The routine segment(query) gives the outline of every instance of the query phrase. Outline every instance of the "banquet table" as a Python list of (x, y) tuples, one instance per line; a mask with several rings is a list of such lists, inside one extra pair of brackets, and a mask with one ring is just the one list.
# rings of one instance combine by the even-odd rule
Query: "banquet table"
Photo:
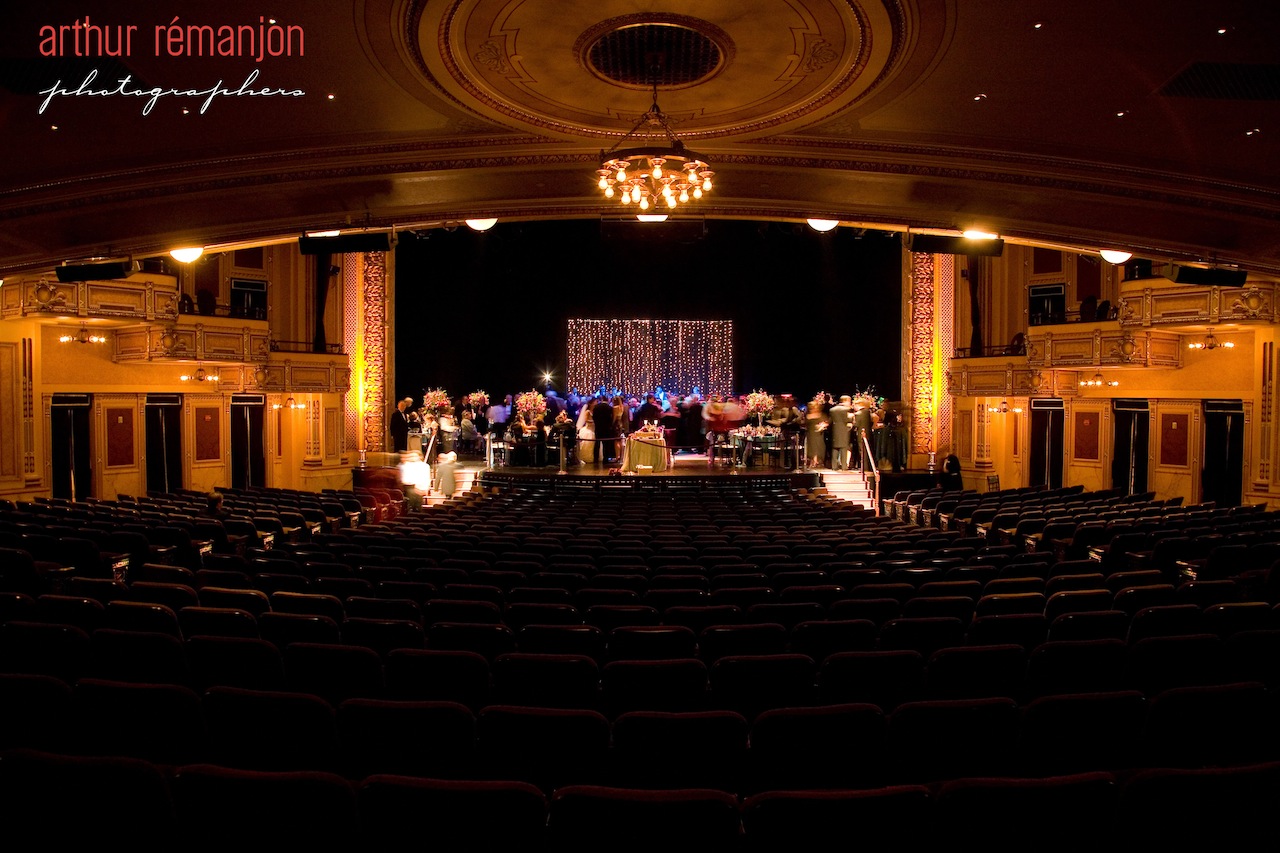
[(668, 466), (668, 453), (665, 439), (660, 435), (632, 435), (627, 438), (624, 450), (623, 470), (635, 472), (638, 466), (651, 466), (654, 473), (665, 471)]

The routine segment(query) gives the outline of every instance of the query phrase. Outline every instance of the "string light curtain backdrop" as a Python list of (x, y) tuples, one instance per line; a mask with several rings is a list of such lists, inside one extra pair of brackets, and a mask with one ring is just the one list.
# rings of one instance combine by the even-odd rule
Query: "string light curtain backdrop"
[(734, 389), (733, 322), (728, 320), (569, 319), (567, 336), (567, 385), (582, 390), (617, 387), (628, 393), (645, 393), (660, 385), (667, 391), (686, 394), (696, 387), (706, 396), (713, 393), (731, 393)]

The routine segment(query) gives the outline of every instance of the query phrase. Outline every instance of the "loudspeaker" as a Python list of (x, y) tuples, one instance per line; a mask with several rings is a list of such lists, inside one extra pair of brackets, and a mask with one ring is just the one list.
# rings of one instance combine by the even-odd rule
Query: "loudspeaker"
[(1216, 268), (1210, 269), (1186, 266), (1175, 265), (1173, 280), (1177, 283), (1204, 285), (1233, 286), (1243, 286), (1247, 278), (1247, 272), (1242, 270), (1220, 269)]
[(600, 225), (602, 240), (643, 240), (686, 243), (695, 243), (707, 237), (707, 228), (705, 220), (701, 218), (685, 219), (672, 218), (662, 222), (641, 222), (633, 217), (602, 218)]
[(299, 251), (305, 255), (310, 255), (365, 252), (385, 252), (391, 248), (391, 234), (387, 232), (375, 232), (338, 235), (334, 237), (299, 237)]
[(908, 248), (912, 252), (977, 256), (1002, 256), (1004, 243), (1003, 239), (975, 240), (959, 236), (949, 236), (918, 234), (910, 234)]
[(126, 261), (113, 261), (99, 263), (69, 264), (60, 266), (55, 269), (57, 279), (61, 282), (73, 282), (97, 280), (109, 280), (123, 278), (134, 271), (134, 263)]

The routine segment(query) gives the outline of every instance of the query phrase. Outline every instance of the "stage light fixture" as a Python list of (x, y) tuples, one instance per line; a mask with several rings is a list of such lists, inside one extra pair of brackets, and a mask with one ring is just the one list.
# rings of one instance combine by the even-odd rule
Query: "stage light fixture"
[(203, 247), (183, 247), (170, 250), (171, 257), (182, 263), (189, 263), (193, 262), (202, 256), (204, 251)]

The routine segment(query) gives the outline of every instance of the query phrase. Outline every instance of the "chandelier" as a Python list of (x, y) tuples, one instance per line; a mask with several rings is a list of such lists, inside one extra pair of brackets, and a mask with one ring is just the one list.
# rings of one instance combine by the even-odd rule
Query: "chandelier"
[(1234, 342), (1229, 340), (1225, 341), (1218, 341), (1211, 330), (1209, 330), (1202, 341), (1188, 344), (1188, 349), (1203, 350), (1211, 350), (1219, 348), (1234, 348)]
[[(639, 211), (674, 209), (680, 204), (699, 199), (712, 189), (713, 172), (703, 156), (687, 149), (671, 129), (669, 117), (660, 110), (657, 101), (657, 80), (652, 85), (652, 106), (610, 150), (601, 152), (599, 167), (596, 171), (597, 185), (607, 200), (617, 200), (624, 206), (635, 205)], [(665, 134), (668, 145), (627, 148), (618, 148), (643, 127), (661, 131)]]

